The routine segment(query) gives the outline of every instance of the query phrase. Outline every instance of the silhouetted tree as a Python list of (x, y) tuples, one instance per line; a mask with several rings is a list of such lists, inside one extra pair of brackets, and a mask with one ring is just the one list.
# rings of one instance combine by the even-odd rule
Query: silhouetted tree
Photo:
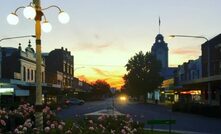
[(126, 65), (126, 70), (129, 72), (123, 77), (125, 82), (125, 83), (124, 87), (127, 93), (133, 96), (139, 97), (140, 96), (145, 96), (146, 98), (146, 93), (149, 91), (153, 91), (153, 90), (158, 88), (161, 84), (163, 80), (163, 79), (160, 75), (161, 65), (159, 61), (150, 53), (148, 51), (145, 55), (141, 50), (140, 52), (135, 54), (128, 62)]
[(92, 85), (94, 89), (94, 94), (99, 95), (97, 96), (110, 95), (110, 86), (106, 81), (102, 80), (98, 80), (93, 83), (92, 84)]

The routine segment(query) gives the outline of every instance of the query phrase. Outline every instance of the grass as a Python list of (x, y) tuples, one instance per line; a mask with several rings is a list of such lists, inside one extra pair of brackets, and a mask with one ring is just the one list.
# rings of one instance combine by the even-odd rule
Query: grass
[(172, 133), (167, 132), (155, 131), (147, 130), (146, 129), (144, 134), (177, 134), (179, 133), (170, 132)]

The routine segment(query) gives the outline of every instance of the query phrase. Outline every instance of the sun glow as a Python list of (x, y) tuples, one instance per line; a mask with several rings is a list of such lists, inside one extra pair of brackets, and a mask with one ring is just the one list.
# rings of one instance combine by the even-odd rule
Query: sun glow
[(112, 88), (113, 87), (119, 89), (124, 85), (124, 82), (122, 77), (124, 76), (125, 72), (124, 68), (119, 68), (115, 69), (107, 68), (103, 67), (103, 68), (92, 67), (88, 68), (89, 67), (82, 69), (78, 71), (76, 71), (75, 76), (81, 80), (88, 81), (86, 82), (91, 83), (99, 79), (104, 80), (110, 84)]

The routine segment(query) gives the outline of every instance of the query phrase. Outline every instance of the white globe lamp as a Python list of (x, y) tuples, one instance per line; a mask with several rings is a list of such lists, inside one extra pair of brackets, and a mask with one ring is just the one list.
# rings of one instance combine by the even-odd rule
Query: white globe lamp
[(69, 16), (66, 12), (62, 11), (61, 11), (58, 16), (58, 21), (59, 19), (60, 23), (65, 24), (69, 22), (70, 21), (70, 17)]
[(52, 25), (47, 21), (44, 21), (42, 25), (42, 29), (45, 33), (49, 33), (52, 29)]
[(32, 6), (28, 6), (24, 8), (23, 13), (24, 17), (27, 19), (31, 19), (31, 20), (35, 19), (36, 13), (36, 12), (35, 8), (31, 7)]
[(12, 25), (14, 25), (18, 24), (19, 20), (18, 16), (14, 13), (12, 13), (8, 15), (7, 18), (7, 22)]

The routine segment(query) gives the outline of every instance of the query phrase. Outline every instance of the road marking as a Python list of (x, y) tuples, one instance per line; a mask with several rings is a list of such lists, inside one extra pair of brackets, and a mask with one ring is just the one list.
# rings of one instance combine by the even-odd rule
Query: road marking
[(85, 115), (123, 115), (125, 114), (118, 112), (120, 111), (115, 110), (103, 109), (104, 110), (100, 110), (95, 112), (84, 114)]

